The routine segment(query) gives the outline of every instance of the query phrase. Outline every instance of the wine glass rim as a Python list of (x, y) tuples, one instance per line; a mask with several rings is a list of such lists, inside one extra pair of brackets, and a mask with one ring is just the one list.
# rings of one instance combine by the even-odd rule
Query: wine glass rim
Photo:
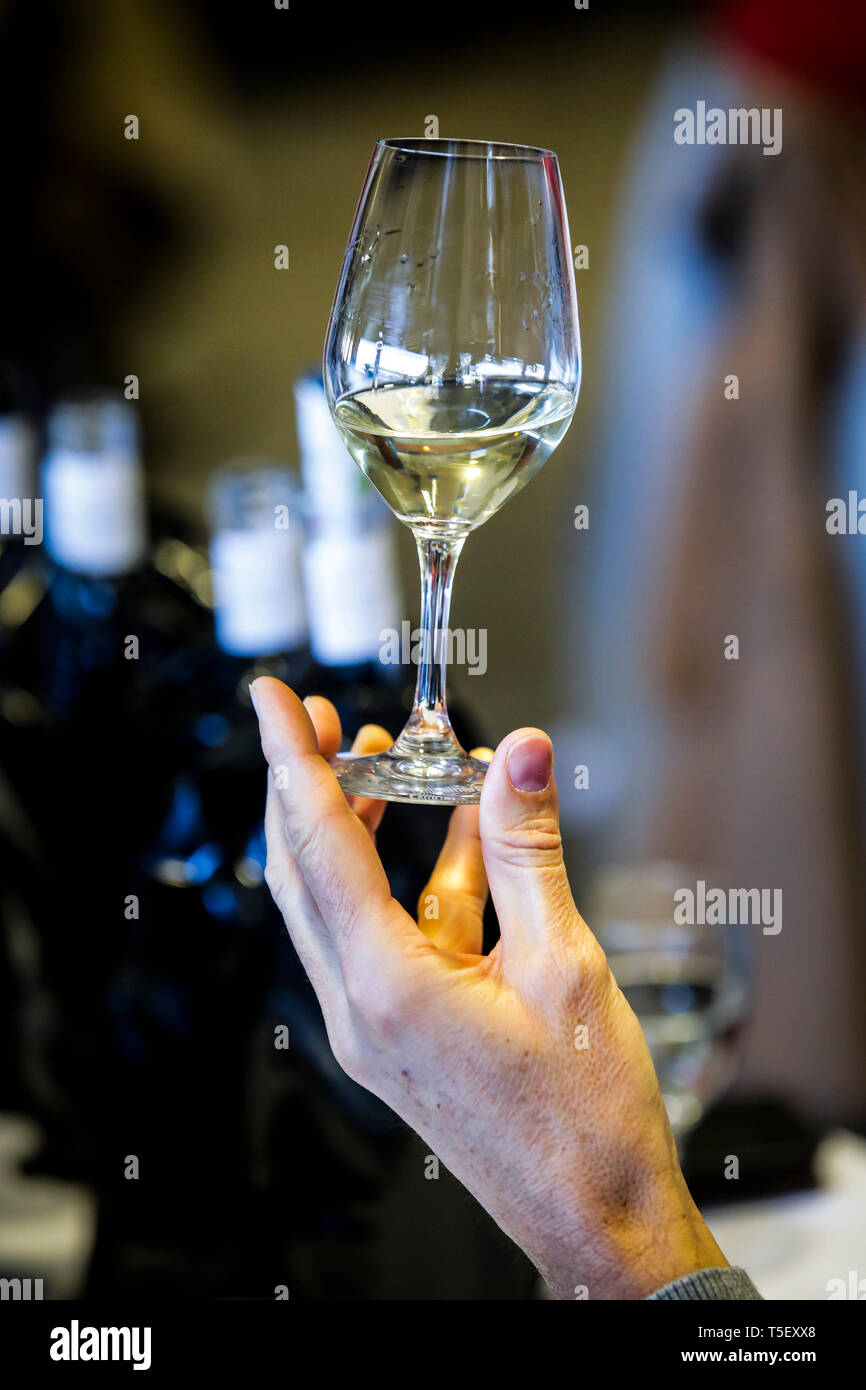
[(540, 161), (544, 159), (557, 159), (554, 151), (545, 148), (513, 143), (470, 139), (430, 138), (422, 137), (385, 138), (377, 142), (379, 148), (409, 153), (449, 157), (484, 159), (513, 159), (523, 161)]

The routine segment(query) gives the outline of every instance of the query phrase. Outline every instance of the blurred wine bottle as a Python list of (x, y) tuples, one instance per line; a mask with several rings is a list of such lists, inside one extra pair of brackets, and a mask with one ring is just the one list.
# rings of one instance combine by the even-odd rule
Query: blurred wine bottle
[(43, 1080), (33, 1107), (46, 1126), (46, 1146), (32, 1166), (71, 1175), (91, 1174), (100, 1152), (100, 1085), (108, 1082), (106, 991), (118, 954), (128, 883), (128, 852), (152, 817), (160, 783), (159, 745), (149, 737), (146, 713), (162, 662), (173, 649), (194, 640), (207, 614), (190, 586), (175, 581), (153, 563), (135, 411), (128, 402), (110, 395), (87, 394), (59, 403), (49, 415), (42, 481), (46, 543), (38, 560), (25, 562), (3, 594), (6, 609), (0, 689), (0, 763), (40, 847), (43, 907), (38, 919), (40, 984), (46, 998)]
[[(279, 920), (263, 882), (265, 768), (248, 684), (265, 673), (300, 687), (309, 663), (300, 561), (300, 523), (296, 491), (290, 473), (278, 464), (257, 461), (220, 472), (210, 488), (212, 627), (202, 642), (178, 649), (165, 661), (149, 709), (154, 739), (161, 738), (171, 767), (162, 789), (162, 811), (151, 838), (136, 856), (136, 872), (141, 891), (141, 916), (131, 931), (130, 968), (140, 973), (136, 986), (139, 1010), (154, 1005), (156, 1032), (175, 1021), (188, 1041), (195, 1042), (195, 1000), (215, 1009), (224, 1034), (235, 1025), (245, 988), (242, 959), (256, 959), (262, 944), (252, 939), (259, 927), (268, 933)], [(208, 996), (203, 982), (216, 979), (228, 997)], [(254, 987), (247, 1002), (254, 1012), (262, 1002)], [(131, 1023), (116, 998), (116, 1013), (122, 1027)], [(235, 1050), (234, 1064), (241, 1064), (244, 1044)]]
[(115, 694), (123, 704), (141, 699), (157, 681), (164, 657), (197, 637), (207, 617), (193, 589), (156, 563), (149, 529), (136, 414), (127, 402), (104, 395), (63, 402), (50, 414), (43, 477), (51, 616), (44, 629), (41, 696), (50, 714), (60, 718), (89, 719), (102, 714)]
[(301, 521), (297, 491), (289, 470), (272, 461), (252, 460), (230, 466), (217, 474), (208, 492), (211, 614), (207, 630), (196, 643), (178, 646), (160, 665), (159, 679), (148, 711), (154, 734), (170, 749), (176, 776), (192, 776), (209, 809), (210, 827), (227, 853), (232, 853), (263, 817), (264, 770), (257, 725), (249, 694), (250, 681), (267, 673), (301, 689), (310, 663), (301, 569)]
[[(60, 403), (50, 415), (47, 428), (47, 451), (41, 477), (46, 542), (37, 562), (28, 567), (26, 590), (8, 601), (2, 625), (5, 640), (0, 682), (4, 742), (21, 773), (35, 770), (52, 743), (43, 734), (75, 729), (72, 751), (82, 729), (92, 729), (102, 742), (141, 708), (166, 654), (194, 638), (207, 616), (191, 585), (154, 564), (148, 529), (136, 415), (127, 401), (94, 394)], [(22, 777), (24, 794), (43, 810), (47, 801), (37, 777)], [(26, 735), (31, 730), (39, 732), (32, 746)]]

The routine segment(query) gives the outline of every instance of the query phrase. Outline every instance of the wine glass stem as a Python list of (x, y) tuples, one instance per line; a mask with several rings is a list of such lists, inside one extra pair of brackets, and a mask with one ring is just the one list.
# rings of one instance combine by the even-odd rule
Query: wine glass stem
[(417, 530), (415, 534), (421, 573), (421, 640), (415, 696), (411, 716), (393, 748), (402, 755), (425, 756), (463, 753), (451, 727), (446, 704), (446, 655), (448, 643), (451, 594), (455, 570), (466, 536), (452, 537), (437, 536)]

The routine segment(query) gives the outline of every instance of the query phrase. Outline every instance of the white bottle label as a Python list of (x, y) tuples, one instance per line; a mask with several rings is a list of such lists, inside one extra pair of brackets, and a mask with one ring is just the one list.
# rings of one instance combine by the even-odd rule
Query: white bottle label
[(312, 651), (316, 661), (326, 665), (356, 664), (378, 659), (385, 630), (399, 628), (400, 591), (396, 573), (392, 535), (388, 527), (377, 527), (359, 534), (346, 533), (343, 529), (322, 532), (308, 540), (304, 556), (304, 572)]
[(306, 636), (306, 626), (299, 542), (293, 529), (280, 530), (273, 525), (241, 531), (222, 530), (213, 536), (210, 549), (217, 638), (222, 648), (233, 655), (246, 656), (270, 655), (302, 646)]
[(133, 570), (144, 558), (147, 546), (147, 529), (142, 474), (137, 458), (125, 451), (107, 452), (91, 455), (60, 449), (52, 452), (46, 459), (42, 478), (46, 517), (47, 547), (53, 558), (64, 567), (95, 576), (114, 576)]

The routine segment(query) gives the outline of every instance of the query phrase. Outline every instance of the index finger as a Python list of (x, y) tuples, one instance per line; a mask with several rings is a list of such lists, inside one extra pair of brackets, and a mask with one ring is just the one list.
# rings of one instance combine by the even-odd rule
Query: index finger
[(349, 807), (334, 773), (319, 753), (315, 730), (304, 705), (289, 688), (273, 678), (262, 677), (252, 683), (251, 692), (259, 720), (264, 754), (270, 767), (285, 819), (285, 832), (288, 845), (339, 951), (358, 931), (375, 950), (393, 949), (395, 934), (410, 928), (422, 943), (423, 936), (391, 896), (387, 877), (366, 829)]

